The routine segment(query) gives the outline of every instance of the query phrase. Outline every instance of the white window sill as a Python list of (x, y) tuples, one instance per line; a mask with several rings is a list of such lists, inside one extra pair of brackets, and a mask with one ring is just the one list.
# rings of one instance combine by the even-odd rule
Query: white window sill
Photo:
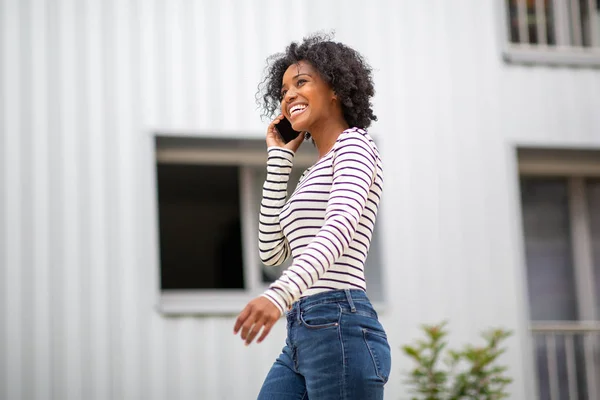
[[(159, 313), (165, 316), (237, 316), (242, 310), (248, 302), (262, 293), (251, 293), (247, 291), (239, 290), (201, 290), (196, 291), (192, 290), (185, 291), (181, 290), (163, 290), (160, 295), (159, 302), (156, 308)], [(379, 315), (385, 311), (385, 303), (381, 302), (373, 302), (373, 306)]]
[(259, 294), (253, 296), (250, 292), (242, 290), (163, 290), (160, 294), (159, 302), (156, 309), (162, 314), (172, 316), (179, 315), (237, 315), (249, 301)]
[(503, 57), (507, 62), (516, 64), (539, 65), (582, 67), (600, 67), (600, 48), (553, 47), (538, 45), (521, 45), (509, 44), (503, 52)]

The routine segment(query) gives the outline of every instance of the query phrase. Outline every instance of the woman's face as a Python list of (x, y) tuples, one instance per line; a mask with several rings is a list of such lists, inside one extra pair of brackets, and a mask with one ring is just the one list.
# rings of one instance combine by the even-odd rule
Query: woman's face
[(311, 132), (311, 127), (318, 123), (324, 118), (331, 117), (335, 111), (335, 94), (331, 87), (321, 78), (317, 70), (310, 63), (301, 61), (296, 64), (292, 64), (284, 74), (282, 81), (281, 104), (281, 112), (291, 123), (293, 128), (297, 131), (302, 131)]

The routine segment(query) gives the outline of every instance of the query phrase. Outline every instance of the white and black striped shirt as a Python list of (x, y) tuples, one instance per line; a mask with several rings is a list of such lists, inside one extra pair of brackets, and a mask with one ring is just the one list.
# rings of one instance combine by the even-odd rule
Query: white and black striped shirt
[(266, 266), (280, 265), (292, 254), (294, 263), (269, 288), (263, 295), (268, 298), (284, 313), (298, 298), (330, 290), (345, 289), (366, 289), (364, 274), (364, 265), (370, 245), (383, 187), (383, 169), (378, 149), (366, 130), (351, 128), (341, 133), (331, 150), (304, 173), (296, 189), (287, 201), (288, 180), (292, 169), (294, 153), (284, 148), (272, 147), (268, 148), (267, 177), (264, 183), (259, 222), (259, 247), (261, 259)]

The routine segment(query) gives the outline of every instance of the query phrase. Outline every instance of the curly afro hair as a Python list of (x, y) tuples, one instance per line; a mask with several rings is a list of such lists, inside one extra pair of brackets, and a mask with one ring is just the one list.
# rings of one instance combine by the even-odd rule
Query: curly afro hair
[(341, 103), (344, 118), (350, 127), (366, 128), (377, 119), (373, 112), (370, 99), (375, 94), (371, 73), (371, 68), (359, 53), (344, 44), (332, 41), (329, 36), (321, 35), (313, 35), (303, 39), (302, 43), (292, 42), (286, 49), (285, 53), (274, 54), (268, 58), (265, 77), (258, 87), (257, 102), (262, 111), (262, 116), (272, 118), (280, 107), (282, 82), (283, 76), (288, 67), (301, 61), (309, 62), (320, 74), (321, 78), (331, 86)]

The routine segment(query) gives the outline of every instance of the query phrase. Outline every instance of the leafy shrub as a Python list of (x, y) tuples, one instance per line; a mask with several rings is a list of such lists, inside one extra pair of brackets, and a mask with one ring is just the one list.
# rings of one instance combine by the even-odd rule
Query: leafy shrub
[[(421, 327), (426, 337), (425, 340), (418, 340), (412, 345), (403, 346), (404, 353), (413, 360), (416, 366), (409, 374), (408, 382), (416, 396), (412, 400), (461, 400), (465, 399), (492, 400), (507, 398), (509, 394), (504, 390), (513, 380), (505, 375), (507, 367), (497, 365), (498, 357), (506, 351), (499, 345), (512, 334), (503, 329), (492, 329), (483, 333), (482, 337), (485, 341), (485, 345), (481, 348), (466, 344), (461, 351), (446, 350), (447, 344), (446, 338), (448, 334), (446, 328), (447, 322), (436, 325), (425, 325)], [(443, 362), (445, 367), (439, 366)]]

